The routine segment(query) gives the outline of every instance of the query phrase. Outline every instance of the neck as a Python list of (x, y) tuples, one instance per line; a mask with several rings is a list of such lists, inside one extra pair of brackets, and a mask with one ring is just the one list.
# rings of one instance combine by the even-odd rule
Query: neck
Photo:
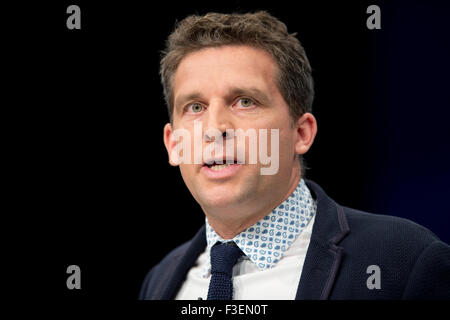
[(203, 209), (208, 219), (208, 222), (217, 234), (225, 240), (231, 239), (263, 218), (283, 202), (293, 193), (299, 182), (301, 177), (299, 166), (294, 166), (287, 189), (283, 189), (281, 193), (271, 201), (262, 204), (261, 198), (257, 198), (243, 205), (235, 206), (237, 207), (230, 206), (227, 211), (234, 212), (247, 212), (250, 213), (244, 216), (224, 213), (210, 215), (204, 207)]

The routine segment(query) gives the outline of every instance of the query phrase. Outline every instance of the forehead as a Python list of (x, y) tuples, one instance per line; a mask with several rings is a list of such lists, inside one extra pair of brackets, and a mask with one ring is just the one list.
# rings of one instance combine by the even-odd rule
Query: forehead
[(229, 87), (241, 87), (252, 86), (269, 93), (276, 90), (275, 77), (277, 69), (275, 61), (268, 53), (261, 49), (243, 45), (241, 46), (226, 46), (207, 48), (193, 52), (184, 57), (179, 65), (175, 74), (174, 83), (174, 92), (175, 104), (177, 96), (184, 94), (188, 94), (192, 91), (198, 91), (208, 94), (220, 94), (227, 91)]

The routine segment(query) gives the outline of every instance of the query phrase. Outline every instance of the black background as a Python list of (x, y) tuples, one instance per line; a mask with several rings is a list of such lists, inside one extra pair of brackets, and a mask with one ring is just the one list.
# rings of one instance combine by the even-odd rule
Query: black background
[[(146, 272), (170, 250), (193, 236), (204, 221), (204, 216), (182, 181), (179, 170), (170, 166), (162, 138), (163, 126), (168, 120), (159, 79), (159, 52), (176, 21), (194, 13), (267, 10), (287, 24), (289, 32), (296, 32), (310, 60), (316, 85), (315, 113), (319, 130), (315, 143), (306, 156), (308, 166), (307, 177), (317, 182), (340, 204), (366, 211), (408, 218), (430, 229), (445, 242), (450, 242), (449, 177), (450, 100), (449, 96), (450, 54), (448, 18), (450, 6), (443, 1), (200, 1), (155, 3), (131, 1), (74, 1), (19, 4), (3, 15), (15, 15), (7, 29), (11, 44), (6, 47), (11, 54), (5, 61), (12, 70), (8, 82), (16, 88), (8, 93), (14, 97), (8, 105), (15, 115), (6, 137), (13, 147), (10, 191), (18, 195), (9, 211), (19, 232), (11, 239), (14, 245), (22, 245), (16, 253), (21, 259), (25, 278), (39, 266), (34, 294), (47, 293), (53, 298), (62, 298), (68, 301), (114, 299), (134, 301)], [(82, 290), (69, 291), (66, 287), (66, 267), (72, 264), (80, 265), (82, 273)], [(366, 7), (376, 3), (381, 7), (382, 30), (368, 30)], [(72, 3), (81, 7), (81, 30), (68, 30), (66, 9)]]

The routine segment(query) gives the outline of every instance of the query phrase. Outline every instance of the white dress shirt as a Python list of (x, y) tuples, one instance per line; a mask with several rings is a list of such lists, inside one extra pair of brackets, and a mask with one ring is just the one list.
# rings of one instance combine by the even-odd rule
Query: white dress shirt
[(242, 256), (233, 268), (233, 300), (291, 300), (295, 298), (312, 232), (316, 209), (316, 204), (302, 178), (295, 191), (281, 204), (265, 217), (230, 240), (224, 240), (215, 232), (206, 219), (206, 228), (207, 246), (194, 265), (190, 270), (176, 297), (177, 300), (196, 300), (200, 298), (206, 300), (211, 277), (210, 268), (210, 249), (218, 241), (234, 241), (246, 255)]

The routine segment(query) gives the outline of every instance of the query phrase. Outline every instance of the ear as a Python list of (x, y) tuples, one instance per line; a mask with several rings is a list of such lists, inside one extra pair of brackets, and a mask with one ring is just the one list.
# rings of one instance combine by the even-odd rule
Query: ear
[(175, 159), (171, 159), (171, 157), (172, 151), (176, 143), (175, 142), (173, 138), (173, 131), (172, 127), (170, 123), (167, 123), (164, 127), (164, 134), (163, 132), (165, 146), (168, 153), (169, 159), (169, 163), (173, 166), (178, 166), (178, 163), (173, 160)]
[(296, 133), (295, 142), (295, 152), (298, 154), (305, 154), (309, 149), (313, 143), (317, 132), (317, 122), (314, 116), (310, 113), (305, 113), (298, 119), (294, 125), (296, 130), (295, 135)]

